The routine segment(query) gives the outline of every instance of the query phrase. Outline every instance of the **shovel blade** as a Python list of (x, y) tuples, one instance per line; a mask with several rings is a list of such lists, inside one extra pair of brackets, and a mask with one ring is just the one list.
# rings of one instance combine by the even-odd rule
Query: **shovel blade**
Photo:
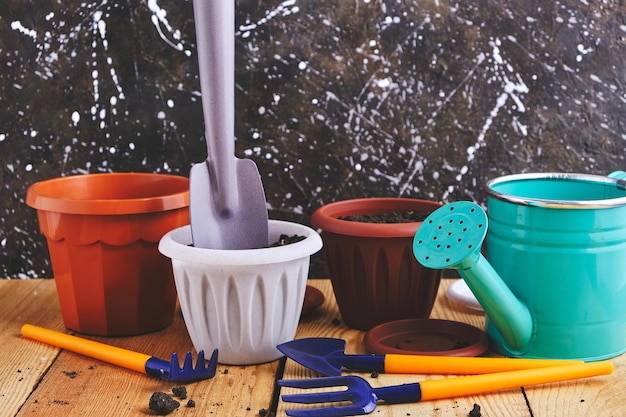
[(237, 202), (231, 207), (226, 207), (222, 196), (218, 194), (211, 177), (211, 171), (207, 161), (193, 165), (190, 174), (190, 218), (193, 243), (195, 247), (230, 250), (262, 248), (268, 246), (268, 215), (265, 195), (261, 178), (256, 165), (252, 160), (235, 158), (235, 181), (233, 190), (221, 190), (225, 192), (237, 192), (237, 198), (232, 200)]
[(321, 374), (328, 376), (336, 376), (341, 375), (342, 365), (346, 344), (345, 340), (332, 338), (305, 338), (293, 340), (279, 345), (276, 347), (284, 354), (291, 359), (300, 364)]

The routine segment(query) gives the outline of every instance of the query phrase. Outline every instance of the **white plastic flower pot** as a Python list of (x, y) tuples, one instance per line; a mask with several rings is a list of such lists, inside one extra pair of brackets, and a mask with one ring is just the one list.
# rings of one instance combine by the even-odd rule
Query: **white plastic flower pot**
[(219, 349), (219, 362), (223, 364), (244, 365), (263, 363), (275, 360), (282, 356), (276, 345), (292, 340), (295, 335), (303, 303), (309, 268), (310, 256), (322, 248), (322, 240), (318, 233), (309, 227), (297, 223), (269, 220), (269, 243), (278, 241), (281, 234), (305, 236), (304, 240), (282, 246), (241, 250), (217, 250), (193, 247), (190, 225), (178, 228), (164, 235), (159, 244), (159, 251), (171, 259), (177, 291), (184, 319), (195, 349), (210, 352), (215, 348)]

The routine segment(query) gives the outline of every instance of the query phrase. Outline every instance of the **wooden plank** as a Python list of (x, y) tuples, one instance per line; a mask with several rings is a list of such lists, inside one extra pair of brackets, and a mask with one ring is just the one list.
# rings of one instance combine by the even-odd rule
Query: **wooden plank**
[[(0, 281), (0, 302), (3, 307), (0, 319), (0, 330), (4, 338), (0, 350), (3, 360), (0, 376), (2, 406), (0, 416), (14, 416), (61, 415), (65, 417), (114, 415), (121, 416), (151, 415), (148, 405), (150, 397), (156, 390), (170, 393), (173, 387), (181, 385), (138, 373), (22, 338), (19, 333), (21, 325), (26, 322), (66, 332), (63, 326), (53, 281), (33, 280), (29, 281)], [(176, 416), (197, 415), (253, 415), (270, 408), (276, 376), (278, 361), (271, 363), (248, 367), (219, 365), (217, 374), (214, 378), (185, 385), (188, 395), (177, 412)], [(193, 348), (179, 310), (177, 310), (174, 323), (164, 330), (146, 335), (118, 338), (83, 336), (87, 338), (166, 359), (176, 350), (180, 355)], [(184, 407), (190, 398), (196, 402), (195, 408)]]
[(21, 337), (20, 332), (21, 324), (36, 321), (50, 328), (59, 330), (63, 328), (58, 312), (58, 304), (54, 280), (0, 280), (0, 348), (0, 399), (2, 403), (0, 415), (5, 416), (14, 416), (21, 407), (55, 360), (59, 353), (59, 349), (39, 344), (28, 343)]
[(533, 412), (534, 417), (565, 417), (574, 416), (597, 417), (611, 417), (626, 416), (626, 397), (624, 393), (626, 389), (626, 354), (612, 359), (616, 370), (610, 375), (565, 382), (538, 387), (529, 387), (525, 389), (530, 408)]
[[(219, 366), (217, 375), (213, 379), (187, 384), (168, 382), (122, 369), (77, 355), (64, 352), (55, 363), (33, 395), (18, 416), (54, 415), (73, 416), (101, 416), (105, 415), (124, 416), (153, 415), (149, 408), (149, 399), (154, 392), (159, 391), (171, 394), (174, 387), (185, 386), (187, 391), (187, 399), (175, 399), (182, 404), (174, 416), (219, 415), (232, 416), (249, 414), (254, 416), (260, 410), (269, 408), (275, 377), (277, 362), (256, 366), (243, 367)], [(186, 406), (189, 400), (195, 401), (195, 407), (191, 408)]]

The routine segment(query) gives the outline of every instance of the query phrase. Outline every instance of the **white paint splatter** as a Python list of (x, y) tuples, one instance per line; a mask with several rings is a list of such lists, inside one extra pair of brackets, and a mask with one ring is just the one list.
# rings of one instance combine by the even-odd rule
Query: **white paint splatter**
[(37, 40), (37, 34), (35, 30), (33, 29), (29, 29), (23, 26), (21, 22), (17, 21), (13, 21), (11, 24), (11, 28), (12, 30), (16, 30), (25, 35), (31, 38), (35, 41)]
[[(163, 41), (174, 49), (183, 53), (187, 56), (191, 56), (191, 51), (186, 47), (181, 39), (182, 35), (179, 29), (174, 29), (169, 22), (167, 18), (167, 11), (160, 7), (157, 0), (148, 0), (147, 5), (149, 9), (153, 14), (151, 18), (151, 21)], [(168, 32), (172, 39), (167, 36), (163, 30), (163, 27)]]
[(376, 85), (381, 88), (387, 88), (391, 86), (392, 82), (390, 78), (386, 78), (378, 80), (377, 79)]
[(597, 75), (593, 74), (590, 75), (591, 80), (598, 83), (602, 83), (602, 80)]
[(267, 10), (264, 17), (255, 22), (247, 22), (244, 24), (240, 25), (235, 35), (246, 38), (250, 36), (252, 31), (253, 31), (259, 27), (264, 25), (271, 20), (278, 16), (287, 16), (298, 13), (301, 9), (297, 5), (297, 0), (285, 0), (273, 9), (271, 10)]
[(484, 122), (475, 144), (467, 148), (467, 159), (469, 163), (474, 159), (476, 150), (480, 149), (484, 144), (486, 134), (489, 130), (498, 114), (505, 105), (509, 98), (514, 101), (516, 110), (522, 113), (527, 110), (519, 95), (528, 93), (529, 89), (521, 77), (518, 73), (513, 74), (514, 80), (510, 79), (508, 73), (513, 71), (511, 65), (505, 62), (500, 53), (499, 45), (501, 41), (495, 40), (490, 43), (492, 47), (492, 55), (494, 59), (494, 64), (493, 71), (499, 74), (501, 80), (502, 92), (498, 97), (494, 106)]

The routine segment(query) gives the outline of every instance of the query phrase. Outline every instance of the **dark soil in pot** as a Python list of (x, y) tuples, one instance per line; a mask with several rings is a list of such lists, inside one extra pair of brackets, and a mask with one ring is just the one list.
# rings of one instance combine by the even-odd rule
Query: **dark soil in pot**
[(269, 245), (269, 247), (275, 247), (282, 246), (298, 242), (305, 239), (306, 238), (305, 236), (295, 235), (289, 236), (285, 234), (281, 234), (278, 240)]
[(399, 223), (422, 222), (430, 213), (417, 212), (413, 210), (406, 210), (402, 211), (396, 211), (374, 214), (358, 214), (339, 217), (342, 220), (367, 223)]

